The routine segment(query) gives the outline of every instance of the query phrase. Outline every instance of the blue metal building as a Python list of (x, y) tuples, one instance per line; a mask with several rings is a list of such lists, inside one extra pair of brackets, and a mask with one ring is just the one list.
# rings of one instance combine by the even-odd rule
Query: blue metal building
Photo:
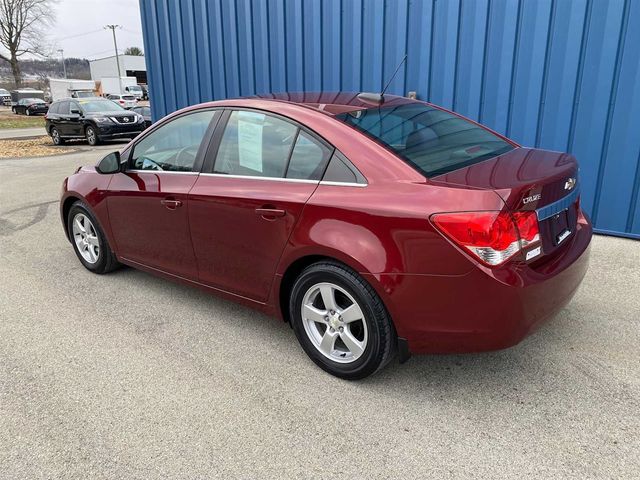
[(151, 98), (156, 118), (188, 105), (214, 99), (280, 91), (322, 90), (379, 91), (406, 52), (409, 58), (392, 83), (388, 92), (402, 95), (415, 90), (419, 97), (453, 110), (485, 124), (527, 146), (573, 152), (580, 160), (583, 204), (600, 232), (640, 238), (640, 0), (140, 0)]

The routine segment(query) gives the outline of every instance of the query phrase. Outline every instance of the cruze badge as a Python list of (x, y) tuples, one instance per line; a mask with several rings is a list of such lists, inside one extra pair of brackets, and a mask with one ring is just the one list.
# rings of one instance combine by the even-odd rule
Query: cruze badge
[(564, 189), (567, 190), (571, 190), (575, 187), (576, 183), (576, 178), (568, 178), (564, 186)]
[(523, 203), (526, 204), (527, 204), (534, 201), (540, 200), (541, 196), (541, 194), (536, 194), (528, 197), (523, 198)]
[(128, 117), (124, 117), (123, 120), (125, 122), (129, 122), (129, 118)]

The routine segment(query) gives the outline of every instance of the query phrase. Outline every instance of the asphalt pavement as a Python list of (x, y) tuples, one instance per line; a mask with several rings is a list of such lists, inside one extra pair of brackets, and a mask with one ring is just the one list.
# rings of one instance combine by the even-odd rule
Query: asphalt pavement
[(640, 241), (594, 236), (590, 271), (571, 304), (534, 335), (510, 350), (483, 354), (414, 357), (405, 365), (394, 363), (374, 377), (350, 384), (323, 373), (305, 356), (289, 326), (228, 301), (128, 268), (101, 277), (84, 270), (64, 237), (57, 204), (62, 180), (79, 165), (93, 163), (113, 145), (56, 157), (0, 161), (0, 478), (23, 479), (54, 478), (412, 478), (640, 478)]

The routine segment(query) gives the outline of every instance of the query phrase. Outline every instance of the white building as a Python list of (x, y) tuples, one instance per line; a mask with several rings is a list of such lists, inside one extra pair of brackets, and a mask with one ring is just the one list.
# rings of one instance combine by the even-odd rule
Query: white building
[[(138, 84), (147, 84), (147, 77), (145, 60), (145, 56), (119, 55), (120, 70), (121, 76), (125, 76), (136, 77)], [(90, 61), (91, 80), (98, 81), (105, 77), (118, 77), (118, 68), (115, 55)]]

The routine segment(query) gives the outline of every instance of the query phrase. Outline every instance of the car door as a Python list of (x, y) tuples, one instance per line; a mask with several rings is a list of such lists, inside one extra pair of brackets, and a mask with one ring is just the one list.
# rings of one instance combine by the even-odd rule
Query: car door
[(70, 102), (65, 100), (66, 101), (61, 101), (58, 107), (57, 112), (56, 118), (52, 120), (52, 122), (59, 132), (61, 136), (68, 136), (72, 135), (71, 133), (70, 120)]
[(184, 114), (166, 122), (135, 143), (128, 157), (128, 169), (123, 173), (115, 174), (109, 186), (107, 202), (110, 222), (119, 254), (125, 259), (185, 278), (197, 280), (197, 268), (188, 226), (187, 195), (197, 179), (206, 146), (219, 111), (208, 109)]
[(189, 196), (189, 220), (193, 244), (202, 283), (259, 301), (266, 301), (280, 256), (306, 202), (317, 187), (331, 152), (331, 148), (313, 135), (289, 120), (263, 112), (244, 110), (227, 111), (217, 130), (205, 163), (205, 169), (196, 182)]
[(84, 135), (82, 120), (81, 116), (82, 112), (80, 105), (75, 101), (70, 101), (70, 110), (68, 123), (68, 127), (69, 135), (76, 136), (80, 136)]

